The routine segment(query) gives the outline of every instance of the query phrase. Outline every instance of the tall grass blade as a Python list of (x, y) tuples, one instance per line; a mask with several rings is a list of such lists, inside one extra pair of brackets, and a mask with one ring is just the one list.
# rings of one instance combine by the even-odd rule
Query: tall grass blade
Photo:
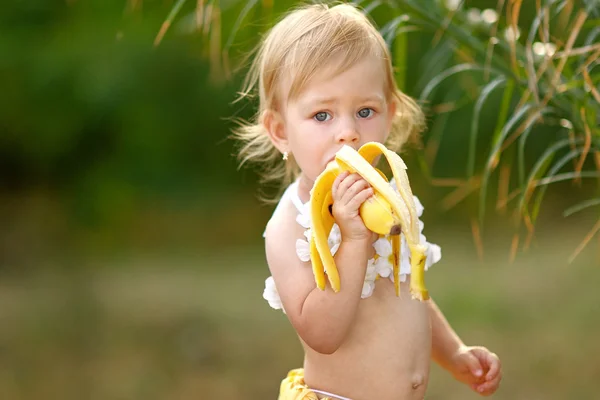
[[(393, 54), (395, 71), (395, 75), (398, 86), (400, 90), (405, 92), (407, 90), (406, 83), (407, 59), (406, 55), (407, 53), (407, 33), (397, 34), (395, 38), (393, 50)], [(404, 16), (400, 16), (394, 19), (401, 23)]]
[(579, 173), (577, 172), (570, 172), (554, 175), (556, 176), (544, 178), (538, 181), (534, 186), (537, 187), (546, 186), (555, 183), (569, 180), (573, 180), (575, 178), (596, 178), (600, 177), (600, 171), (583, 171)]
[(492, 145), (493, 146), (483, 171), (482, 176), (480, 195), (479, 216), (480, 223), (483, 227), (483, 218), (485, 211), (485, 205), (487, 194), (487, 189), (490, 176), (499, 161), (500, 155), (500, 151), (504, 139), (513, 128), (519, 119), (520, 120), (523, 115), (533, 107), (531, 104), (526, 104), (514, 114), (510, 120), (504, 125), (498, 136), (494, 141)]
[(525, 146), (527, 139), (529, 135), (532, 130), (533, 125), (529, 125), (525, 130), (519, 139), (517, 160), (518, 166), (518, 180), (519, 186), (523, 186), (525, 178)]
[(423, 100), (427, 99), (433, 91), (438, 86), (446, 79), (452, 76), (462, 72), (469, 71), (482, 71), (483, 67), (472, 64), (460, 64), (446, 70), (430, 81), (428, 85), (425, 87), (420, 96), (420, 99)]
[(499, 76), (483, 88), (476, 102), (472, 119), (467, 164), (467, 178), (473, 177), (475, 166), (475, 158), (476, 146), (478, 131), (478, 127), (481, 110), (489, 95), (498, 87), (499, 87), (506, 82), (506, 78), (503, 76)]
[(398, 32), (398, 28), (401, 24), (407, 22), (409, 19), (409, 15), (403, 14), (394, 18), (383, 26), (380, 30), (380, 33), (386, 42), (388, 48), (392, 48), (392, 41), (397, 40)]
[(227, 41), (223, 50), (224, 53), (227, 53), (233, 44), (237, 34), (244, 20), (253, 8), (255, 7), (259, 0), (248, 0), (236, 20), (229, 35), (228, 41)]
[[(540, 177), (542, 177), (550, 166), (555, 154), (555, 153), (549, 156), (539, 167), (535, 175), (533, 175), (531, 180), (527, 182), (527, 184), (523, 186), (523, 197), (525, 200), (523, 207), (518, 208), (525, 222), (525, 224), (528, 230), (528, 235), (526, 239), (525, 247), (527, 248), (533, 234), (535, 217), (529, 211), (527, 204), (528, 199), (532, 196), (535, 191), (535, 184)], [(543, 188), (538, 193), (537, 200), (541, 201), (543, 197), (545, 188)]]
[(446, 45), (446, 43), (442, 43), (435, 48), (430, 49), (424, 54), (420, 63), (426, 64), (424, 68), (419, 66), (420, 75), (413, 90), (416, 92), (422, 92), (423, 90), (432, 79), (440, 75), (447, 66), (453, 55), (453, 49), (451, 45)]
[[(447, 122), (450, 116), (450, 112), (441, 112), (431, 126), (429, 139), (425, 148), (424, 155), (429, 165), (433, 166), (443, 135), (446, 130)], [(460, 94), (460, 89), (455, 87), (444, 96), (444, 101), (449, 101)]]
[(598, 35), (600, 35), (600, 21), (598, 21), (598, 25), (590, 31), (585, 40), (584, 43), (585, 46), (590, 46), (598, 42), (595, 40)]
[(163, 23), (154, 41), (154, 46), (158, 46), (162, 40), (167, 31), (185, 3), (187, 0), (178, 0), (173, 7), (168, 15), (166, 20)]
[(600, 219), (599, 219), (590, 231), (585, 237), (581, 244), (580, 244), (574, 252), (569, 259), (569, 263), (572, 263), (576, 257), (580, 254), (590, 241), (600, 229)]
[[(525, 214), (528, 214), (527, 205), (528, 200), (533, 193), (537, 182), (541, 181), (539, 177), (543, 176), (552, 159), (557, 154), (554, 152), (545, 159), (538, 160), (538, 162), (534, 168), (535, 173), (530, 175), (520, 199), (518, 208)], [(580, 149), (576, 149), (569, 152), (556, 162), (548, 172), (548, 173), (544, 179), (552, 179), (563, 166), (578, 156), (584, 150)], [(543, 197), (547, 188), (544, 186), (539, 190), (537, 198), (541, 201), (541, 197)], [(532, 214), (534, 220), (538, 216)], [(539, 214), (539, 205), (537, 211)]]
[(563, 212), (563, 216), (567, 217), (583, 210), (587, 208), (592, 207), (598, 205), (600, 205), (600, 197), (598, 197), (581, 202), (575, 205), (570, 207)]
[(368, 6), (363, 7), (363, 13), (367, 14), (371, 13), (374, 9), (381, 5), (383, 3), (379, 0), (375, 0), (371, 2), (367, 5)]
[[(543, 154), (539, 157), (534, 165), (531, 170), (525, 183), (525, 187), (529, 187), (532, 183), (544, 164), (552, 157), (554, 157), (555, 153), (563, 148), (572, 146), (573, 145), (577, 145), (582, 142), (582, 138), (575, 138), (574, 140), (570, 139), (564, 139), (559, 141), (555, 143), (545, 150)], [(524, 202), (525, 191), (522, 192), (518, 208), (522, 209)], [(573, 153), (577, 151), (577, 149), (571, 151), (569, 154)]]
[(541, 20), (544, 16), (544, 10), (539, 10), (531, 25), (525, 48), (526, 59), (527, 59), (526, 67), (529, 92), (533, 94), (536, 104), (539, 103), (538, 84), (536, 80), (536, 75), (537, 75), (534, 63), (533, 47), (533, 43), (537, 32), (541, 23)]
[(513, 94), (515, 87), (515, 81), (510, 79), (507, 83), (506, 88), (504, 92), (500, 109), (498, 115), (497, 119), (496, 124), (492, 138), (494, 144), (500, 138), (503, 128), (507, 119), (508, 113), (511, 105)]

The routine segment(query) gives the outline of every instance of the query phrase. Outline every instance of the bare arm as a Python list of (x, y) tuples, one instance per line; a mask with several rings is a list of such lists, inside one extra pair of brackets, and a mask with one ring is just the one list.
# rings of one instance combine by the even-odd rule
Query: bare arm
[(435, 303), (430, 299), (432, 334), (432, 359), (450, 373), (459, 381), (468, 385), (478, 393), (486, 396), (492, 394), (497, 390), (502, 378), (502, 369), (500, 360), (496, 354), (481, 346), (466, 346), (451, 327)]
[(335, 352), (343, 342), (355, 316), (360, 299), (366, 269), (369, 241), (342, 241), (334, 258), (339, 272), (341, 290), (336, 294), (328, 284), (323, 291), (316, 287), (311, 262), (301, 262), (295, 252), (295, 247), (291, 247), (286, 243), (295, 243), (296, 237), (286, 239), (282, 232), (267, 233), (267, 258), (281, 299), (288, 318), (303, 341), (317, 352), (328, 354)]
[(428, 303), (430, 309), (432, 332), (432, 357), (434, 361), (447, 370), (451, 370), (452, 357), (456, 355), (460, 348), (465, 345), (450, 325), (434, 301), (431, 298)]
[(366, 270), (369, 241), (342, 241), (335, 258), (339, 273), (342, 290), (335, 294), (331, 288), (327, 287), (325, 291), (315, 288), (309, 293), (302, 305), (298, 319), (298, 328), (310, 342), (315, 350), (324, 353), (331, 354), (342, 344), (354, 320), (360, 299)]
[(372, 244), (371, 232), (365, 227), (358, 212), (359, 205), (373, 194), (367, 183), (357, 174), (342, 173), (336, 179), (331, 190), (334, 200), (332, 213), (340, 229), (342, 240), (334, 259), (339, 273), (341, 289), (336, 294), (328, 284), (323, 291), (316, 287), (311, 262), (301, 262), (296, 255), (295, 242), (304, 235), (295, 223), (295, 212), (291, 206), (287, 207), (267, 230), (267, 254), (268, 262), (285, 310), (291, 323), (304, 342), (317, 352), (330, 354), (336, 351), (344, 341), (356, 314), (364, 281), (369, 253), (369, 248)]

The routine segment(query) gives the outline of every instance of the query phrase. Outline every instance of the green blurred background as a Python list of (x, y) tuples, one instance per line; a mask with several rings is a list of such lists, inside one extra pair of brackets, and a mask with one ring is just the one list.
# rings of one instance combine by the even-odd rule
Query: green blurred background
[[(255, 104), (234, 103), (245, 71), (240, 61), (276, 16), (297, 2), (191, 1), (8, 0), (0, 14), (0, 355), (0, 399), (20, 400), (47, 399), (275, 399), (279, 382), (289, 369), (302, 366), (302, 350), (283, 313), (270, 309), (262, 294), (265, 279), (269, 274), (263, 255), (262, 231), (274, 207), (258, 201), (260, 185), (254, 168), (237, 169), (234, 143), (228, 139), (234, 118), (250, 118)], [(516, 229), (509, 210), (496, 210), (499, 177), (491, 178), (481, 235), (473, 235), (480, 197), (474, 192), (451, 208), (453, 188), (438, 184), (440, 178), (464, 178), (474, 98), (460, 96), (481, 84), (474, 73), (439, 88), (424, 104), (466, 103), (451, 113), (428, 107), (428, 128), (420, 146), (411, 146), (404, 154), (415, 193), (424, 205), (425, 236), (442, 247), (442, 260), (426, 274), (430, 291), (466, 344), (483, 344), (500, 355), (506, 372), (497, 399), (598, 399), (600, 365), (599, 262), (599, 240), (595, 236), (571, 263), (567, 262), (598, 219), (594, 207), (565, 218), (564, 209), (598, 193), (596, 178), (579, 184), (568, 181), (552, 185), (543, 200), (531, 245), (510, 255)], [(407, 93), (418, 98), (434, 77), (458, 61), (433, 31), (413, 31), (402, 44), (401, 83)], [(427, 399), (474, 399), (479, 397), (434, 365)], [(481, 169), (492, 140), (503, 96), (497, 95), (480, 117), (477, 168)], [(541, 126), (528, 142), (527, 153), (531, 161), (560, 136), (552, 126)], [(598, 13), (585, 2), (570, 4), (572, 18), (588, 5), (587, 33), (598, 29)], [(536, 14), (534, 1), (523, 4), (519, 21), (523, 37)], [(498, 2), (481, 0), (462, 3), (459, 12), (497, 8)], [(430, 1), (434, 11), (447, 16), (459, 2)], [(156, 37), (173, 9), (178, 12), (159, 44)], [(371, 2), (373, 19), (386, 21), (386, 10)], [(236, 19), (245, 10), (252, 10), (236, 30)], [(594, 84), (598, 84), (598, 68), (589, 70)], [(597, 122), (596, 106), (588, 108)], [(589, 154), (597, 154), (595, 138)]]

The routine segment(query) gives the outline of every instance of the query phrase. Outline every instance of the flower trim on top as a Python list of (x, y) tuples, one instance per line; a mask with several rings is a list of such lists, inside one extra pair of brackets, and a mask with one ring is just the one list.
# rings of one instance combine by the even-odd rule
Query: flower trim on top
[[(361, 294), (361, 298), (368, 298), (373, 294), (376, 279), (387, 278), (393, 282), (392, 248), (390, 235), (384, 235), (373, 243), (375, 256), (368, 261), (365, 277)], [(296, 239), (296, 254), (302, 262), (310, 262), (310, 245), (311, 229), (310, 200), (301, 206), (295, 221), (304, 228), (304, 239)], [(418, 219), (420, 238), (420, 243), (426, 247), (426, 261), (425, 268), (426, 272), (434, 264), (441, 260), (441, 248), (436, 244), (427, 242), (426, 238), (422, 233), (424, 226), (423, 222)], [(399, 277), (401, 282), (405, 282), (407, 277), (411, 273), (410, 252), (404, 234), (401, 232), (401, 253)], [(263, 297), (273, 309), (280, 309), (285, 313), (272, 276), (266, 279)], [(341, 236), (338, 224), (334, 224), (328, 238), (329, 247), (332, 255), (336, 254), (341, 242)], [(424, 208), (417, 197), (413, 196), (418, 217), (422, 215)], [(390, 182), (393, 189), (398, 192), (393, 178)]]

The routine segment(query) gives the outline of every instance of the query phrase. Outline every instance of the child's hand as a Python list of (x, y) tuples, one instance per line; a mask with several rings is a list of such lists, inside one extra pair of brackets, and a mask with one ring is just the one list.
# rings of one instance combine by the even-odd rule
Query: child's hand
[(332, 213), (340, 229), (341, 235), (343, 240), (352, 241), (360, 241), (370, 239), (371, 233), (365, 226), (359, 213), (359, 209), (362, 203), (375, 193), (370, 187), (369, 183), (356, 173), (352, 174), (344, 172), (336, 178), (333, 184), (332, 189), (333, 204)]
[(452, 359), (453, 373), (454, 377), (458, 380), (469, 385), (476, 392), (484, 396), (488, 396), (494, 393), (498, 389), (502, 376), (501, 363), (497, 355), (491, 352), (486, 348), (478, 346), (465, 346), (460, 348)]

